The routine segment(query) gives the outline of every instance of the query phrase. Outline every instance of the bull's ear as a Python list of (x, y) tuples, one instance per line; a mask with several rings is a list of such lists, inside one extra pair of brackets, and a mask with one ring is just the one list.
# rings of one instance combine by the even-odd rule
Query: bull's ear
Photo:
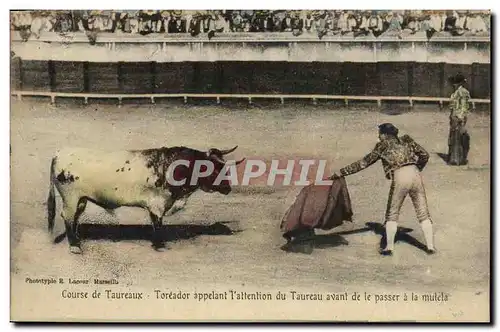
[(206, 154), (209, 159), (211, 155), (217, 154), (217, 152), (218, 150), (214, 148), (210, 148), (206, 153)]
[(217, 161), (219, 163), (223, 165), (227, 162), (216, 154), (213, 154), (209, 156), (209, 159), (213, 161)]

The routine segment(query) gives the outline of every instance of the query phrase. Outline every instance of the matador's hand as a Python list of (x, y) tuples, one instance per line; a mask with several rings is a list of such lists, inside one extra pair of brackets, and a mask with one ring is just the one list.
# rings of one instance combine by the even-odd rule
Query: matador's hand
[(336, 173), (334, 173), (329, 179), (333, 180), (341, 178), (343, 176), (341, 176)]

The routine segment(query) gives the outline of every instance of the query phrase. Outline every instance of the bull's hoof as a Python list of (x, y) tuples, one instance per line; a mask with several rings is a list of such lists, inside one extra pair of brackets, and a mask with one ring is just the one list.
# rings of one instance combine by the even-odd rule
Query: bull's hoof
[(70, 246), (70, 252), (74, 254), (82, 254), (82, 251), (80, 247), (78, 246)]

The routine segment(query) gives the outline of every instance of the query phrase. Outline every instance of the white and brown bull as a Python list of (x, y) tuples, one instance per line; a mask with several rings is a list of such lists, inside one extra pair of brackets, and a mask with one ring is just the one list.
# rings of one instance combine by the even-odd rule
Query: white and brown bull
[[(89, 201), (107, 210), (113, 210), (120, 207), (139, 207), (149, 212), (153, 230), (152, 243), (156, 250), (163, 251), (165, 246), (159, 231), (162, 225), (162, 221), (167, 212), (171, 214), (176, 212), (184, 206), (188, 197), (198, 189), (208, 192), (217, 192), (226, 195), (232, 192), (228, 177), (224, 177), (229, 165), (222, 157), (234, 151), (238, 146), (228, 150), (210, 149), (207, 153), (185, 147), (167, 147), (143, 150), (128, 150), (112, 152), (78, 148), (60, 150), (52, 159), (50, 173), (50, 186), (47, 204), (49, 232), (53, 232), (56, 208), (55, 188), (59, 191), (63, 205), (61, 215), (65, 223), (66, 235), (72, 253), (81, 253), (78, 231), (78, 220)], [(243, 159), (234, 164), (241, 163)]]

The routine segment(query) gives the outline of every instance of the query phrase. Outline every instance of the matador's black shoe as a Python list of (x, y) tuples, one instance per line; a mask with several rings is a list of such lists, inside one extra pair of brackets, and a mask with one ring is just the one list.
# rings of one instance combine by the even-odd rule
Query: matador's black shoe
[(425, 250), (428, 255), (433, 255), (437, 253), (436, 249), (427, 249)]
[(386, 249), (382, 249), (379, 251), (380, 255), (387, 256), (392, 256), (393, 254), (393, 250)]

